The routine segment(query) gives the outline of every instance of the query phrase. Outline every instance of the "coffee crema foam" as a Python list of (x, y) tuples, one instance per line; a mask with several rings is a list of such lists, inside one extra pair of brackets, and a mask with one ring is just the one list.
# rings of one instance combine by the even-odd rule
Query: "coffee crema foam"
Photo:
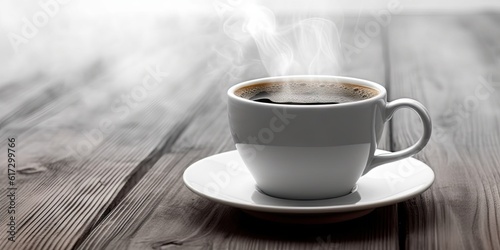
[(353, 84), (333, 82), (329, 81), (289, 81), (285, 82), (280, 82), (258, 83), (235, 90), (235, 94), (240, 97), (251, 100), (262, 102), (282, 104), (332, 104), (352, 102), (368, 99), (377, 95), (378, 91), (372, 88)]

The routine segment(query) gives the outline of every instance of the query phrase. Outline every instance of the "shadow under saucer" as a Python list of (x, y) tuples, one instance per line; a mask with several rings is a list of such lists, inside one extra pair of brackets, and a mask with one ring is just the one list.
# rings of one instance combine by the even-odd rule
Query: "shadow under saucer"
[(358, 218), (366, 215), (372, 212), (375, 209), (370, 209), (355, 211), (336, 213), (310, 214), (295, 214), (273, 213), (245, 210), (243, 209), (242, 211), (254, 217), (261, 219), (280, 223), (293, 224), (328, 224), (341, 222), (350, 220)]

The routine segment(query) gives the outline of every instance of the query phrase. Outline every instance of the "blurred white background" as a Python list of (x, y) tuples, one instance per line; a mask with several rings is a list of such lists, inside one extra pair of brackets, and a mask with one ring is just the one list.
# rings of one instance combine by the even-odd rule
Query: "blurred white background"
[[(204, 44), (199, 41), (209, 34), (219, 32), (215, 27), (220, 27), (216, 8), (238, 0), (203, 1), (205, 0), (175, 1), (146, 0), (142, 1), (56, 0), (0, 0), (0, 84), (26, 79), (42, 74), (53, 79), (67, 80), (94, 61), (116, 59), (115, 64), (128, 60), (154, 61), (163, 55), (169, 55), (170, 61), (177, 60), (177, 65), (182, 64), (188, 40), (199, 46), (206, 46), (207, 50), (211, 49), (209, 43)], [(460, 0), (389, 0), (355, 1), (346, 0), (330, 1), (307, 1), (293, 0), (291, 1), (255, 1), (255, 4), (268, 7), (277, 15), (287, 14), (323, 12), (342, 13), (346, 15), (367, 15), (371, 11), (384, 8), (392, 2), (397, 1), (402, 7), (400, 14), (437, 13), (467, 13), (471, 12), (500, 10), (500, 0), (478, 0), (474, 1)], [(125, 52), (128, 57), (122, 57)], [(159, 55), (155, 60), (154, 54)]]

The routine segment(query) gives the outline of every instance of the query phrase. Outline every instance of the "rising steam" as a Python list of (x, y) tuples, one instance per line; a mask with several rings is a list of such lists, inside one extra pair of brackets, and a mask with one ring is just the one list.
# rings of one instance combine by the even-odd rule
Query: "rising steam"
[[(265, 7), (249, 4), (233, 9), (223, 17), (223, 29), (225, 34), (233, 40), (238, 42), (240, 46), (245, 46), (249, 40), (253, 41), (258, 50), (260, 62), (270, 76), (308, 74), (313, 75), (338, 75), (341, 70), (341, 54), (339, 30), (333, 21), (323, 18), (316, 17), (290, 21), (280, 24), (277, 21), (273, 12)], [(243, 56), (242, 52), (232, 56)], [(241, 57), (238, 61), (242, 61)]]

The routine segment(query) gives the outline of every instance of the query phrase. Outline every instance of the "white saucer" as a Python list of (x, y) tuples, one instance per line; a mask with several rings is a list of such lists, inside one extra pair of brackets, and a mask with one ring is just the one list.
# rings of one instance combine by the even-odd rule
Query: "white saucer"
[[(184, 172), (183, 179), (187, 187), (195, 193), (216, 202), (239, 208), (252, 215), (260, 218), (282, 222), (301, 223), (333, 223), (353, 219), (368, 214), (376, 208), (393, 204), (409, 199), (423, 192), (431, 186), (435, 177), (431, 168), (424, 163), (413, 158), (409, 158), (377, 167), (360, 178), (357, 183), (357, 188), (351, 193), (341, 197), (318, 200), (287, 200), (266, 195), (257, 189), (254, 180), (243, 163), (237, 151), (230, 151), (202, 159), (188, 167)], [(387, 153), (387, 151), (377, 150), (376, 154)]]

